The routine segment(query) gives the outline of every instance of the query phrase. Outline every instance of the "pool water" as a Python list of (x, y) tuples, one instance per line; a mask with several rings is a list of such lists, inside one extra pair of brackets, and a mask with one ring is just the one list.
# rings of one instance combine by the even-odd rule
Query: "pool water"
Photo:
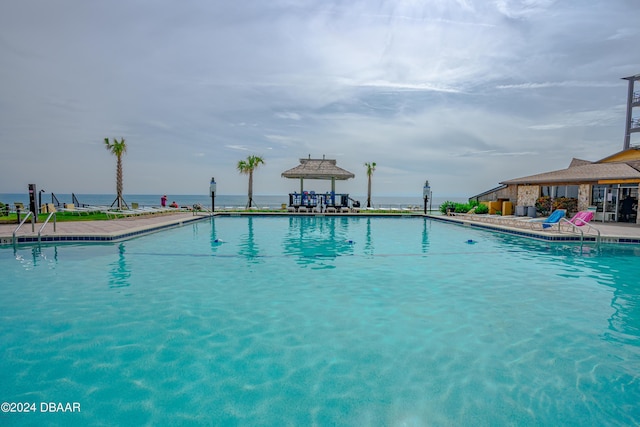
[[(640, 417), (640, 247), (542, 242), (418, 218), (289, 217), (227, 217), (204, 221), (115, 244), (23, 246), (0, 249), (0, 380), (3, 402), (36, 402), (37, 413), (0, 413), (1, 425), (89, 425), (352, 426), (639, 425)], [(79, 402), (80, 412), (40, 412), (42, 402)]]

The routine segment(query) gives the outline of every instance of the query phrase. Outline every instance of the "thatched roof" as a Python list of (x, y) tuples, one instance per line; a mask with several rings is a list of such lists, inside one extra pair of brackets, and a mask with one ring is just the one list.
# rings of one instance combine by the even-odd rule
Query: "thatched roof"
[(336, 166), (336, 160), (328, 159), (314, 159), (308, 158), (306, 159), (300, 159), (300, 165), (286, 171), (281, 174), (282, 177), (289, 178), (313, 179), (328, 180), (344, 180), (355, 177), (354, 174), (341, 168)]

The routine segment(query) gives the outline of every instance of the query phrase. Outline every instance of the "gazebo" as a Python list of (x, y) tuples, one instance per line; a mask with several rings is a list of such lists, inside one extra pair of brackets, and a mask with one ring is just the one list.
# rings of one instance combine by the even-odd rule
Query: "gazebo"
[[(300, 179), (300, 194), (296, 193), (289, 193), (290, 201), (289, 205), (297, 209), (301, 206), (313, 208), (317, 206), (319, 196), (321, 201), (328, 207), (346, 207), (348, 204), (348, 194), (335, 195), (335, 180), (345, 180), (356, 177), (354, 174), (337, 166), (335, 159), (326, 159), (324, 155), (322, 159), (312, 159), (309, 154), (309, 157), (300, 159), (300, 165), (286, 171), (281, 174), (282, 177), (292, 179)], [(316, 195), (315, 192), (308, 192), (304, 190), (304, 179), (331, 180), (331, 193), (324, 195)]]

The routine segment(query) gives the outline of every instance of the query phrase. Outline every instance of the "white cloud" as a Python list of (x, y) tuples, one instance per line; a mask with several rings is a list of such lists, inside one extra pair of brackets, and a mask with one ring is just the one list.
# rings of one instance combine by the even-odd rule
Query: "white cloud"
[(557, 82), (544, 82), (536, 83), (532, 82), (515, 84), (497, 85), (496, 89), (534, 89), (557, 88), (577, 88), (581, 87), (590, 88), (609, 88), (620, 87), (619, 83), (615, 82), (572, 81), (559, 81)]
[[(104, 137), (125, 137), (130, 147), (125, 159), (126, 188), (131, 192), (188, 194), (215, 170), (229, 195), (245, 193), (246, 181), (237, 178), (236, 162), (249, 154), (266, 154), (258, 191), (273, 194), (289, 190), (291, 183), (281, 179), (280, 172), (297, 164), (299, 157), (328, 155), (357, 176), (342, 185), (359, 193), (367, 189), (362, 163), (377, 161), (377, 192), (390, 194), (421, 186), (427, 176), (440, 193), (475, 194), (509, 178), (566, 167), (572, 157), (599, 159), (622, 148), (627, 84), (621, 77), (640, 73), (640, 63), (629, 51), (630, 41), (638, 34), (636, 18), (624, 1), (478, 0), (382, 0), (377, 2), (324, 0), (234, 3), (197, 0), (183, 4), (160, 0), (151, 8), (139, 2), (55, 2), (34, 0), (2, 4), (0, 20), (0, 138), (3, 143), (0, 170), (12, 179), (0, 180), (0, 192), (21, 191), (28, 182), (45, 182), (71, 192), (83, 184), (87, 193), (112, 191), (113, 160), (99, 144)], [(50, 166), (66, 164), (71, 157), (83, 158), (70, 170)], [(169, 176), (157, 172), (168, 168), (175, 172)]]
[(282, 119), (286, 119), (298, 121), (302, 118), (300, 114), (291, 112), (280, 112), (282, 113), (277, 113), (274, 115), (278, 118)]
[(225, 145), (225, 147), (233, 150), (244, 151), (249, 151), (249, 149), (247, 147), (238, 145)]

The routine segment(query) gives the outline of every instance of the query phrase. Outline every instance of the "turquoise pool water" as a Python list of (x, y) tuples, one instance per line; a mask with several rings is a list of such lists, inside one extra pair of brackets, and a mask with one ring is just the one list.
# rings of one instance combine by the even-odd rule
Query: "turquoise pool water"
[[(640, 421), (640, 248), (636, 246), (603, 246), (545, 243), (416, 218), (232, 217), (205, 221), (116, 244), (0, 248), (0, 378), (2, 402), (35, 403), (36, 413), (0, 413), (1, 425), (97, 425), (354, 426), (637, 425)], [(79, 404), (80, 412), (50, 412), (47, 402)]]

